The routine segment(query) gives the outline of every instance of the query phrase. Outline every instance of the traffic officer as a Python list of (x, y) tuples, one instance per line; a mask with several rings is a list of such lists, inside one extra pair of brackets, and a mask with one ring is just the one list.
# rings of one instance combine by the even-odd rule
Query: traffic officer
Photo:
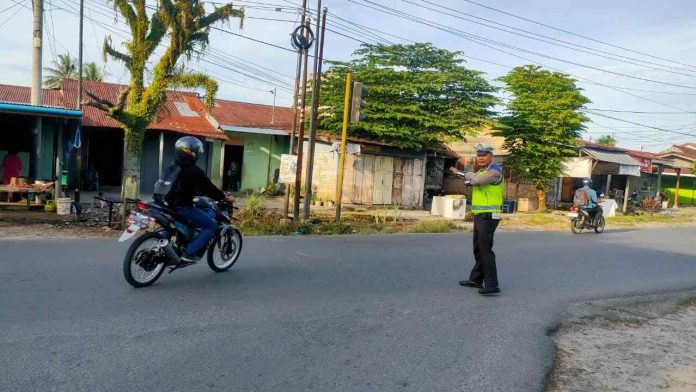
[(472, 185), (472, 212), (474, 216), (474, 227), (473, 240), (475, 264), (468, 280), (460, 281), (461, 286), (479, 288), (478, 292), (483, 295), (494, 295), (500, 293), (497, 276), (495, 252), (493, 252), (494, 234), (498, 226), (502, 210), (504, 190), (502, 167), (493, 161), (493, 148), (479, 142), (476, 147), (476, 156), (474, 172), (461, 172), (454, 166), (450, 170), (455, 174), (465, 180), (467, 185)]

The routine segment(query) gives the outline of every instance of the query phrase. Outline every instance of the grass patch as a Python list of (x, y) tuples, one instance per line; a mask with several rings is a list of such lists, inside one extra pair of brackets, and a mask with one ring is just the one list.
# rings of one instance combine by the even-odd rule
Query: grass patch
[(680, 311), (684, 311), (691, 307), (696, 307), (696, 297), (692, 297), (684, 300), (678, 303), (676, 307)]
[(639, 224), (654, 223), (684, 224), (694, 222), (694, 215), (690, 214), (676, 214), (672, 215), (664, 214), (641, 214), (639, 215), (619, 215), (610, 218), (606, 218), (608, 224), (622, 225), (627, 226), (635, 226)]
[(426, 220), (420, 222), (414, 226), (409, 229), (408, 232), (413, 233), (449, 233), (458, 229), (454, 222), (446, 220)]

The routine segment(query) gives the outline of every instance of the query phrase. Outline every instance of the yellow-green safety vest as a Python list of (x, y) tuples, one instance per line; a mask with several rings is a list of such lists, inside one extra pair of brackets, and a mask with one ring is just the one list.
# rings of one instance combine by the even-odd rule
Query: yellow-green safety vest
[[(502, 179), (497, 184), (477, 185), (473, 187), (472, 194), (472, 214), (489, 213), (501, 213), (504, 196), (504, 185)], [(488, 169), (484, 169), (477, 172), (477, 177), (481, 177), (486, 173)]]

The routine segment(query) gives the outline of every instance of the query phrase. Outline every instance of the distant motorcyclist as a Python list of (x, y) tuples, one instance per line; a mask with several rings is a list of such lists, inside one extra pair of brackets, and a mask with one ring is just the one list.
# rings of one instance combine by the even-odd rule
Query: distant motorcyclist
[(580, 208), (586, 210), (589, 214), (593, 221), (599, 210), (597, 193), (592, 187), (593, 182), (591, 178), (583, 178), (583, 186), (577, 190), (575, 194), (574, 203)]

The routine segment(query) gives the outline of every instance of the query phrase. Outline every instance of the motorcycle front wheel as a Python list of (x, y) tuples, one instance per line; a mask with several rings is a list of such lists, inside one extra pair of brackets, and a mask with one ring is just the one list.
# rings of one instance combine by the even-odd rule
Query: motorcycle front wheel
[(242, 245), (243, 242), (241, 233), (236, 229), (232, 229), (223, 234), (215, 237), (215, 238), (208, 248), (207, 257), (208, 264), (211, 269), (216, 272), (224, 272), (233, 266), (237, 261), (241, 253)]
[(136, 238), (127, 251), (123, 263), (123, 268), (124, 276), (127, 282), (134, 287), (139, 288), (151, 285), (161, 276), (165, 268), (164, 260), (157, 254), (156, 247), (161, 237), (158, 233), (147, 233), (137, 238)]
[(603, 232), (605, 228), (605, 220), (603, 216), (601, 216), (597, 218), (597, 222), (595, 227), (594, 230), (598, 234)]

